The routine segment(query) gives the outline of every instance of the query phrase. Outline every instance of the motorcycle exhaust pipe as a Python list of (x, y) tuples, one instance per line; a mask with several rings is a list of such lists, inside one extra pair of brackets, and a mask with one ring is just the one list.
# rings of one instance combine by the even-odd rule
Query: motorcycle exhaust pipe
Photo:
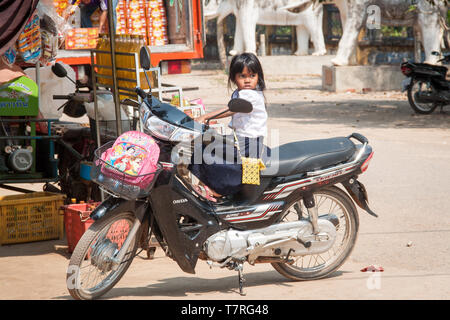
[(432, 103), (445, 102), (446, 100), (442, 97), (428, 94), (416, 92), (414, 95), (415, 100), (420, 103)]

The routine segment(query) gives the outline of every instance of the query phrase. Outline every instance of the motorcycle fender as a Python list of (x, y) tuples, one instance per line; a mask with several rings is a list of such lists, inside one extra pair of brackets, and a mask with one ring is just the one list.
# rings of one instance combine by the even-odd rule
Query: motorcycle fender
[(91, 218), (95, 221), (100, 219), (107, 215), (112, 215), (123, 212), (133, 212), (137, 215), (140, 220), (142, 220), (143, 214), (142, 208), (147, 207), (142, 205), (147, 203), (143, 201), (132, 201), (120, 198), (110, 197), (104, 201), (90, 214), (90, 218)]
[(412, 78), (410, 77), (407, 78), (402, 81), (402, 87), (401, 92), (402, 92), (406, 91), (411, 84), (411, 82)]
[(368, 197), (367, 192), (364, 185), (360, 182), (353, 178), (351, 179), (346, 181), (342, 183), (350, 195), (357, 205), (371, 215), (375, 217), (379, 216), (373, 212), (368, 206)]

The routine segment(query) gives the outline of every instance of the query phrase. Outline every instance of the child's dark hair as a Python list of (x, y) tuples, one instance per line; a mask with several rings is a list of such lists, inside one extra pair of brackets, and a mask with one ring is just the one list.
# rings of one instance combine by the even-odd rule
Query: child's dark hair
[(263, 71), (261, 64), (257, 57), (252, 53), (243, 53), (235, 56), (233, 58), (230, 65), (229, 75), (228, 82), (228, 88), (231, 89), (231, 84), (235, 83), (235, 79), (237, 74), (242, 72), (245, 66), (251, 72), (257, 74), (258, 76), (257, 90), (264, 91), (266, 88)]

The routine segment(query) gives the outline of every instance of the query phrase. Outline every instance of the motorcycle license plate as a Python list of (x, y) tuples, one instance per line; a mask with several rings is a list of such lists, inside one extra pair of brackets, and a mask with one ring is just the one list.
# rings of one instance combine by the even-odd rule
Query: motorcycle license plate
[(408, 87), (411, 83), (411, 78), (409, 77), (405, 79), (402, 82), (402, 88), (401, 92), (405, 92), (403, 91), (407, 90)]

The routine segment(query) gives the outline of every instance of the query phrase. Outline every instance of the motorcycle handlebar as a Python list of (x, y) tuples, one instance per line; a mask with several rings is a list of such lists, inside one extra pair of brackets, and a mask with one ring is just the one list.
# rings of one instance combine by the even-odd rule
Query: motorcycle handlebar
[(53, 95), (53, 99), (56, 100), (69, 100), (71, 97), (68, 95)]
[(93, 102), (94, 100), (92, 93), (88, 92), (77, 92), (72, 94), (66, 95), (53, 95), (53, 99), (56, 100), (68, 100), (80, 102), (82, 103), (87, 102)]
[(145, 99), (147, 97), (147, 93), (142, 89), (138, 87), (136, 87), (135, 92), (143, 99)]

